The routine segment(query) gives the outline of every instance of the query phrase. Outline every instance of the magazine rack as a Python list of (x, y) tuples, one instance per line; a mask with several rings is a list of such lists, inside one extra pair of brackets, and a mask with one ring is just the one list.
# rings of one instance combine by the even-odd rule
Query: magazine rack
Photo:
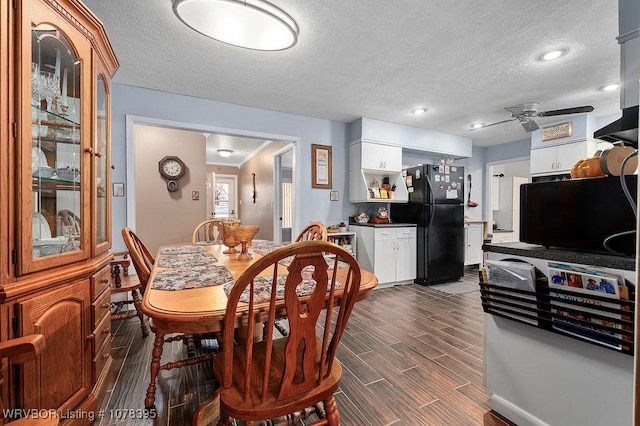
[(629, 300), (614, 299), (596, 294), (587, 294), (573, 290), (569, 287), (565, 288), (549, 287), (547, 277), (537, 269), (536, 276), (535, 291), (512, 288), (484, 282), (481, 275), (480, 280), (481, 301), (484, 312), (580, 340), (627, 354), (633, 355), (635, 302), (633, 285), (627, 282), (625, 284), (629, 289)]

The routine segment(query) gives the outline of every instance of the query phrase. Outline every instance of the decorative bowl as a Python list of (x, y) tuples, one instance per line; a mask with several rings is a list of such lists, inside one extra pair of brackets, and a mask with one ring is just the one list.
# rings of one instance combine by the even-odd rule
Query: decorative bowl
[(46, 167), (42, 166), (44, 167), (39, 167), (33, 171), (33, 176), (39, 178), (50, 178), (55, 174), (55, 170), (51, 167)]
[(79, 170), (75, 169), (63, 168), (59, 168), (57, 169), (56, 170), (56, 174), (59, 179), (69, 181), (75, 181), (78, 179), (79, 175)]

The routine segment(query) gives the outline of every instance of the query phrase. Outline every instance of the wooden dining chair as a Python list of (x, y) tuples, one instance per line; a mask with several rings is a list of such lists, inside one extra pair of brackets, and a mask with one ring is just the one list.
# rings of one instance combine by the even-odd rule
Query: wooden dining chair
[[(306, 241), (285, 246), (255, 261), (236, 281), (229, 293), (224, 323), (222, 353), (214, 361), (215, 371), (220, 381), (220, 419), (218, 425), (228, 425), (231, 418), (243, 421), (248, 425), (255, 425), (259, 420), (276, 419), (275, 424), (284, 419), (300, 418), (313, 411), (308, 407), (316, 407), (316, 414), (322, 419), (314, 424), (339, 425), (338, 409), (333, 395), (339, 386), (342, 368), (340, 362), (335, 357), (338, 345), (358, 295), (361, 279), (360, 267), (354, 257), (340, 246), (325, 241)], [(266, 324), (265, 338), (258, 342), (249, 339), (234, 346), (234, 330), (238, 324), (246, 328), (246, 336), (253, 336), (254, 328)], [(289, 319), (289, 336), (274, 338), (273, 328), (276, 317), (286, 315)], [(279, 262), (292, 256), (288, 269)], [(335, 276), (339, 269), (345, 272), (339, 282)], [(324, 259), (327, 254), (333, 256), (330, 260)]]
[[(39, 334), (33, 334), (0, 342), (0, 359), (7, 359), (14, 364), (19, 365), (34, 360), (45, 348), (46, 344), (44, 335)], [(44, 416), (42, 413), (51, 414), (50, 410), (42, 410), (38, 411), (38, 418), (30, 417), (18, 419), (13, 421), (5, 417), (10, 410), (6, 410), (10, 407), (5, 406), (0, 395), (0, 424), (7, 424), (13, 426), (50, 426), (57, 425), (59, 422), (57, 415), (50, 415)], [(0, 383), (4, 382), (3, 375), (4, 368), (0, 368)]]
[[(127, 299), (119, 301), (111, 302), (112, 309), (111, 316), (111, 321), (128, 319), (137, 316), (141, 322), (142, 337), (147, 337), (149, 333), (144, 319), (144, 315), (141, 308), (142, 302), (141, 297), (144, 291), (144, 284), (137, 275), (129, 275), (128, 272), (131, 256), (128, 251), (113, 253), (114, 257), (110, 262), (112, 282), (111, 283), (111, 294), (126, 293), (131, 293), (132, 300)], [(129, 311), (128, 306), (133, 304), (135, 311)], [(128, 308), (124, 312), (123, 308)]]
[(326, 227), (320, 222), (311, 222), (299, 233), (295, 241), (295, 242), (306, 241), (326, 241), (328, 240)]
[[(197, 356), (195, 354), (194, 341), (194, 335), (179, 334), (166, 337), (164, 332), (155, 327), (152, 319), (150, 317), (149, 322), (149, 326), (155, 337), (150, 368), (150, 383), (148, 387), (145, 399), (145, 408), (153, 410), (155, 401), (156, 380), (160, 370), (167, 370), (186, 366), (211, 360), (214, 354), (208, 354)], [(139, 237), (130, 228), (125, 228), (121, 230), (122, 236), (129, 251), (130, 257), (144, 290), (148, 289), (151, 271), (155, 262), (154, 258)], [(183, 341), (188, 347), (188, 358), (163, 364), (160, 363), (164, 344), (176, 341)]]
[(222, 223), (223, 219), (209, 219), (198, 224), (194, 230), (192, 236), (192, 243), (201, 242), (217, 242), (222, 243), (223, 237), (223, 228)]

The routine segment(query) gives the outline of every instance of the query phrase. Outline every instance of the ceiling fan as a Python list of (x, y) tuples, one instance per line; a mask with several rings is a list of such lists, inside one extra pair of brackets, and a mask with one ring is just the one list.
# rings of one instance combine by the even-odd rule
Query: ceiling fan
[(539, 111), (539, 103), (533, 102), (505, 108), (505, 109), (511, 113), (511, 119), (501, 121), (471, 128), (471, 130), (477, 130), (496, 125), (517, 120), (518, 120), (526, 132), (531, 132), (540, 128), (533, 119), (535, 117), (545, 117), (561, 115), (592, 112), (595, 109), (591, 106), (584, 106), (546, 111)]

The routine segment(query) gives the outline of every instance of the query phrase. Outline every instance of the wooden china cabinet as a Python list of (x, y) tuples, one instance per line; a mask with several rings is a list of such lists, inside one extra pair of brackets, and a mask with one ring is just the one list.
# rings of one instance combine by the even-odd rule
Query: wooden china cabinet
[(36, 360), (19, 366), (3, 361), (0, 373), (1, 397), (5, 407), (28, 409), (56, 409), (65, 424), (87, 424), (96, 411), (97, 403), (104, 392), (110, 364), (109, 266), (111, 241), (110, 170), (110, 80), (119, 65), (101, 23), (79, 0), (11, 0), (0, 3), (0, 341), (36, 333), (46, 337), (46, 348)]

